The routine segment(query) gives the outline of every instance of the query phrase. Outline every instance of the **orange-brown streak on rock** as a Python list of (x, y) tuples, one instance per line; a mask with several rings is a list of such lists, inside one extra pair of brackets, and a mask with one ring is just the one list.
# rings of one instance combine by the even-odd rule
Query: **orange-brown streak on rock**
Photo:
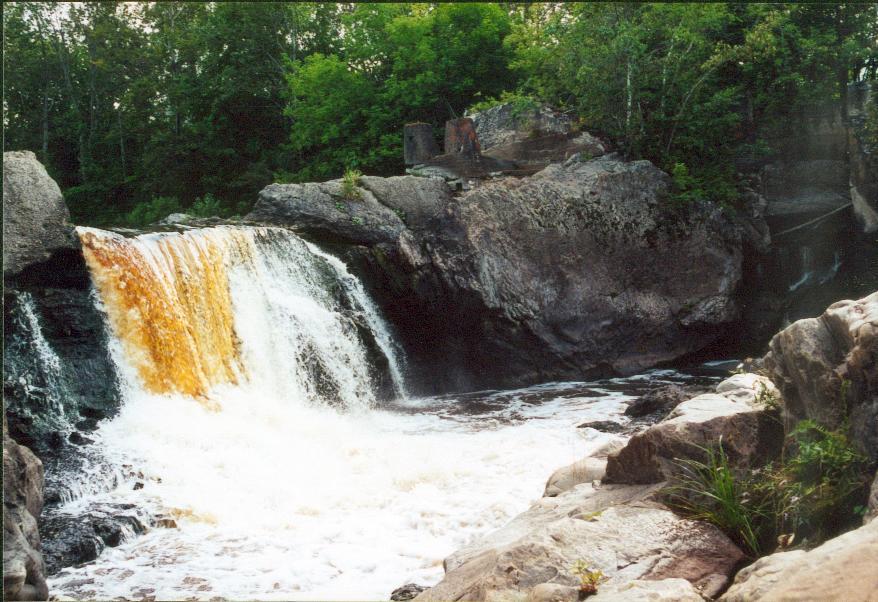
[(239, 354), (239, 341), (235, 331), (230, 294), (224, 259), (224, 237), (235, 237), (237, 233), (225, 231), (201, 235), (171, 235), (150, 241), (124, 238), (116, 235), (82, 231), (80, 235), (86, 259), (116, 335), (121, 341), (128, 360), (134, 365), (146, 390), (155, 393), (183, 393), (206, 401), (208, 391), (214, 384), (237, 383), (245, 373)]

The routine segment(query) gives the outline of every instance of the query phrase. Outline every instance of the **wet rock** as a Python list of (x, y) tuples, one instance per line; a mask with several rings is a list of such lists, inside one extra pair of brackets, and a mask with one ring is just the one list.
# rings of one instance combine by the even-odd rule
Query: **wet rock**
[(763, 557), (739, 572), (730, 588), (720, 599), (726, 602), (746, 602), (752, 600), (767, 602), (786, 600), (874, 600), (878, 587), (878, 521), (873, 521), (867, 525), (830, 540), (810, 551), (798, 550), (777, 553)]
[(3, 431), (3, 599), (8, 600), (48, 600), (48, 590), (45, 579), (45, 566), (41, 551), (41, 543), (37, 523), (43, 504), (43, 466), (39, 459), (27, 448), (15, 442), (8, 434), (6, 422), (4, 417)]
[(94, 304), (87, 286), (87, 273), (84, 287), (31, 287), (7, 290), (4, 299), (4, 394), (10, 431), (14, 437), (30, 446), (42, 457), (63, 446), (65, 438), (57, 432), (65, 423), (87, 419), (99, 420), (115, 414), (119, 404), (119, 388), (114, 365), (110, 357), (103, 319)]
[(649, 418), (655, 420), (660, 420), (666, 416), (682, 402), (701, 394), (710, 392), (710, 388), (699, 385), (664, 385), (655, 389), (651, 389), (630, 403), (625, 410), (625, 415), (634, 418)]
[(115, 547), (131, 537), (146, 532), (145, 519), (138, 514), (138, 510), (132, 504), (95, 504), (82, 513), (70, 514), (58, 511), (48, 512), (44, 515), (41, 530), (45, 544), (44, 553), (48, 575), (54, 574), (64, 567), (94, 560), (107, 547)]
[(652, 414), (660, 414), (665, 416), (680, 403), (692, 397), (687, 390), (678, 385), (673, 384), (657, 388), (649, 391), (632, 402), (626, 409), (624, 414), (633, 417), (643, 417)]
[(784, 412), (793, 422), (808, 418), (834, 429), (848, 423), (850, 439), (873, 461), (878, 460), (878, 292), (857, 301), (845, 300), (833, 304), (819, 317), (797, 321), (772, 338), (769, 352), (762, 361), (766, 372), (778, 387), (782, 395)]
[(390, 600), (395, 601), (404, 601), (411, 600), (418, 596), (422, 592), (427, 589), (427, 587), (412, 583), (408, 583), (396, 589), (391, 593)]
[(30, 265), (45, 262), (55, 253), (79, 249), (60, 189), (31, 151), (3, 152), (3, 265), (4, 279), (18, 274)]
[(460, 550), (445, 560), (446, 575), (440, 583), (420, 595), (416, 600), (488, 600), (510, 598), (523, 600), (542, 584), (549, 583), (577, 588), (580, 580), (571, 572), (577, 560), (582, 560), (604, 573), (606, 580), (601, 588), (614, 588), (635, 580), (685, 579), (706, 595), (717, 595), (744, 554), (714, 526), (679, 518), (663, 506), (647, 499), (657, 490), (655, 486), (604, 486), (597, 488), (583, 483), (555, 498), (543, 498), (507, 525)]
[(86, 418), (79, 421), (74, 425), (78, 430), (84, 432), (88, 432), (96, 430), (98, 425), (98, 421), (94, 418)]
[(577, 426), (577, 428), (591, 428), (602, 432), (613, 433), (618, 433), (623, 432), (627, 429), (626, 425), (621, 424), (617, 422), (608, 420), (602, 421), (595, 421), (583, 423)]
[(761, 466), (779, 454), (783, 439), (783, 429), (779, 420), (758, 402), (763, 391), (776, 391), (769, 379), (751, 374), (741, 374), (722, 381), (717, 387), (718, 393), (700, 395), (679, 404), (666, 419), (631, 438), (625, 448), (609, 457), (605, 481), (619, 483), (655, 483), (669, 479), (679, 472), (678, 460), (683, 459), (705, 460), (705, 448), (714, 445), (722, 438), (723, 447), (731, 465), (739, 467)]
[(83, 436), (78, 432), (74, 431), (69, 435), (68, 440), (72, 443), (76, 445), (85, 445), (90, 444), (94, 442), (93, 440)]

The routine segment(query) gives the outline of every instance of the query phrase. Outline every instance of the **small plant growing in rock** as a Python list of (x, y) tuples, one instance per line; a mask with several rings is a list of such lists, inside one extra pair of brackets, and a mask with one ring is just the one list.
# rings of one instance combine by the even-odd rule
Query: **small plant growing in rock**
[(759, 385), (760, 389), (756, 395), (755, 400), (756, 404), (766, 409), (773, 410), (777, 410), (781, 408), (780, 399), (776, 393), (770, 390), (765, 383), (760, 382)]
[(358, 216), (355, 216), (351, 218), (352, 223), (359, 226), (364, 224), (362, 223), (364, 223), (362, 218)]
[(357, 199), (361, 196), (358, 187), (362, 174), (359, 170), (353, 169), (347, 169), (344, 174), (342, 180), (342, 193), (345, 198), (350, 199)]
[(600, 569), (592, 568), (588, 562), (582, 559), (578, 559), (574, 564), (570, 572), (580, 580), (580, 599), (597, 593), (598, 586), (604, 579), (604, 574)]

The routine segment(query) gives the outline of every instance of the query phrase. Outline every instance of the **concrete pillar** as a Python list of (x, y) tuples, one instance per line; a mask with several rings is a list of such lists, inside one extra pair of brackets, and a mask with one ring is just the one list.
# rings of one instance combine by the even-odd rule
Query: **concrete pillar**
[(462, 154), (473, 156), (480, 153), (480, 145), (476, 133), (474, 124), (472, 118), (465, 118), (455, 119), (446, 121), (444, 145), (444, 154)]
[(440, 153), (433, 135), (433, 129), (430, 124), (417, 122), (404, 125), (404, 159), (405, 165), (414, 165), (426, 162)]

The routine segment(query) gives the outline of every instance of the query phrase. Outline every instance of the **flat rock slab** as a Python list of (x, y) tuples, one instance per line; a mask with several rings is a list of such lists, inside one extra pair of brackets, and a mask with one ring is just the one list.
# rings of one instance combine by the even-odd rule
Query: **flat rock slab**
[(602, 571), (607, 578), (603, 587), (613, 588), (637, 580), (685, 579), (706, 595), (714, 595), (722, 589), (743, 554), (726, 536), (713, 526), (680, 518), (663, 506), (648, 499), (657, 487), (633, 486), (595, 488), (584, 483), (554, 498), (545, 498), (501, 529), (446, 559), (446, 576), (440, 583), (418, 596), (418, 601), (461, 600), (494, 600), (503, 593), (516, 592), (527, 595), (542, 584), (577, 587), (579, 580), (572, 572), (574, 564), (581, 560)]

